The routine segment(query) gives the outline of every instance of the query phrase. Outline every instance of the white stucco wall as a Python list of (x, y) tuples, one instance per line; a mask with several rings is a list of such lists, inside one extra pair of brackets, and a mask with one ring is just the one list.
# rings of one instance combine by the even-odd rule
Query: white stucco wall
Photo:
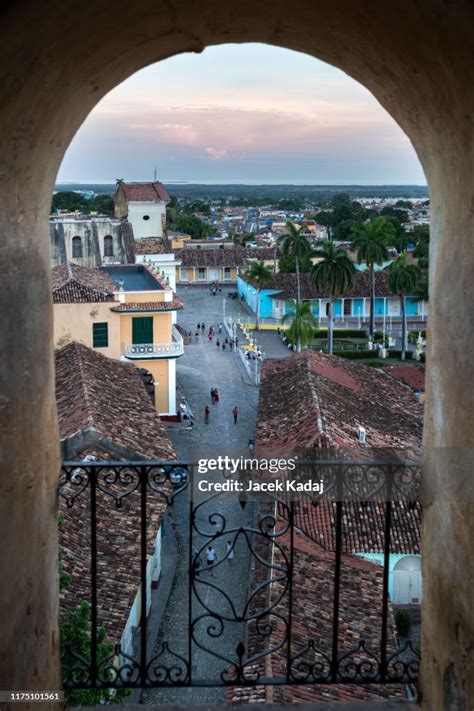
[[(166, 205), (164, 201), (156, 202), (136, 202), (132, 201), (128, 203), (128, 219), (132, 226), (135, 239), (142, 239), (148, 237), (161, 237), (163, 234), (163, 226), (166, 216)], [(147, 215), (149, 219), (144, 219)]]

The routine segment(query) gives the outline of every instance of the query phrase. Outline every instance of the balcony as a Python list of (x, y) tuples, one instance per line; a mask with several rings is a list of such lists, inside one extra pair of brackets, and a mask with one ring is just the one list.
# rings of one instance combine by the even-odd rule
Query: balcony
[[(265, 699), (271, 688), (285, 689), (281, 702), (308, 700), (308, 691), (317, 702), (332, 687), (330, 698), (350, 699), (352, 687), (367, 695), (367, 702), (404, 703), (408, 686), (414, 698), (419, 666), (418, 645), (397, 636), (389, 594), (389, 558), (397, 532), (397, 506), (408, 512), (418, 494), (421, 468), (415, 463), (363, 461), (322, 461), (303, 462), (305, 476), (310, 465), (315, 476), (324, 481), (327, 494), (325, 504), (333, 508), (332, 546), (321, 555), (315, 576), (306, 542), (301, 548), (301, 525), (307, 513), (300, 509), (308, 502), (269, 495), (252, 499), (243, 494), (220, 500), (200, 492), (192, 465), (175, 462), (64, 462), (58, 487), (64, 526), (78, 527), (77, 516), (89, 522), (89, 534), (80, 526), (86, 543), (75, 552), (68, 565), (82, 569), (81, 585), (89, 586), (90, 614), (89, 649), (62, 648), (64, 689), (131, 688), (155, 690), (165, 687), (226, 687), (227, 700)], [(171, 512), (183, 547), (177, 552), (184, 585), (171, 596), (166, 614), (174, 617), (169, 635), (154, 621), (152, 626), (154, 592), (149, 582), (150, 542), (157, 533), (150, 529), (151, 513), (159, 500)], [(353, 505), (364, 511), (377, 509), (379, 546), (385, 563), (378, 573), (365, 561), (350, 562), (345, 541), (354, 522), (348, 518), (344, 506)], [(134, 563), (134, 587), (139, 602), (133, 640), (124, 650), (122, 628), (108, 629), (110, 652), (105, 655), (96, 639), (116, 600), (125, 605), (117, 581), (122, 580), (120, 567)], [(109, 560), (112, 534), (121, 542), (120, 521), (133, 542), (121, 555)], [(354, 594), (353, 576), (359, 577), (369, 570), (361, 606)], [(205, 566), (208, 545), (220, 551), (216, 561)], [(225, 546), (231, 542), (236, 558), (228, 561)], [(245, 472), (238, 479), (246, 490)]]
[(128, 359), (135, 359), (139, 360), (144, 359), (175, 358), (184, 354), (184, 343), (181, 335), (174, 325), (172, 327), (172, 342), (167, 342), (144, 344), (125, 344), (124, 349), (124, 356)]

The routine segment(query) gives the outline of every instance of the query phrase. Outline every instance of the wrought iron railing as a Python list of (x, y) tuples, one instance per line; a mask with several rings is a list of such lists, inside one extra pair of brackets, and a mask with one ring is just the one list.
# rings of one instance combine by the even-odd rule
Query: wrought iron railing
[(125, 344), (124, 349), (124, 354), (126, 358), (137, 359), (160, 357), (175, 357), (184, 354), (184, 344), (182, 336), (173, 325), (172, 330), (172, 341), (160, 343), (142, 344)]
[[(415, 463), (328, 461), (303, 463), (301, 476), (325, 481), (325, 501), (298, 500), (292, 495), (270, 495), (258, 500), (245, 493), (247, 477), (242, 474), (240, 492), (233, 497), (204, 493), (197, 484), (204, 479), (187, 464), (176, 462), (132, 462), (87, 461), (63, 463), (59, 483), (61, 564), (83, 591), (64, 596), (62, 614), (80, 599), (89, 585), (90, 638), (87, 650), (62, 645), (64, 688), (162, 687), (345, 684), (407, 684), (418, 680), (419, 654), (410, 642), (396, 642), (389, 598), (389, 566), (394, 506), (416, 507), (419, 493), (420, 467)], [(347, 503), (375, 506), (384, 514), (379, 534), (383, 551), (382, 593), (377, 642), (360, 639), (348, 649), (340, 625), (345, 578), (342, 571), (348, 549), (345, 540)], [(325, 640), (317, 642), (297, 621), (301, 600), (295, 600), (296, 536), (300, 536), (301, 506), (330, 506), (334, 519), (329, 527), (334, 545), (328, 547), (332, 557), (332, 619)], [(154, 641), (149, 638), (148, 616), (150, 597), (161, 593), (153, 589), (151, 560), (156, 553), (157, 531), (149, 528), (163, 525), (157, 513), (160, 506), (173, 514), (182, 541), (177, 563), (184, 572), (184, 584), (171, 600), (169, 614), (173, 617), (173, 604), (178, 607), (169, 635), (163, 626)], [(133, 612), (134, 644), (125, 649), (122, 625)], [(101, 657), (101, 630), (104, 626), (114, 649)], [(138, 597), (123, 592), (123, 563)], [(209, 546), (220, 551), (218, 559), (207, 562), (205, 553)], [(124, 549), (115, 550), (111, 540), (115, 535)], [(268, 667), (266, 660), (277, 657), (275, 665)], [(318, 580), (307, 580), (317, 592)], [(137, 557), (136, 566), (130, 566), (130, 555)], [(127, 531), (128, 543), (124, 544), (122, 533)], [(224, 471), (222, 481), (230, 479)]]

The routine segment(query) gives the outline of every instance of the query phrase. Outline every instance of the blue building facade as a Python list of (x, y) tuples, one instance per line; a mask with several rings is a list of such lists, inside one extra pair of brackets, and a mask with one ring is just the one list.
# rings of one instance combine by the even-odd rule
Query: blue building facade
[[(278, 295), (282, 290), (267, 288), (258, 289), (247, 281), (240, 274), (237, 279), (237, 291), (253, 312), (261, 318), (281, 319), (283, 315), (291, 311), (291, 300), (285, 298), (279, 299)], [(365, 297), (348, 297), (337, 299), (334, 303), (334, 315), (335, 319), (351, 318), (365, 320), (370, 316), (370, 294)], [(384, 318), (401, 318), (401, 304), (398, 296), (375, 297), (375, 317), (379, 319)], [(426, 319), (428, 312), (428, 303), (415, 297), (407, 297), (405, 301), (407, 317)], [(329, 301), (328, 297), (318, 299), (310, 299), (314, 316), (321, 320), (326, 320), (328, 313)]]

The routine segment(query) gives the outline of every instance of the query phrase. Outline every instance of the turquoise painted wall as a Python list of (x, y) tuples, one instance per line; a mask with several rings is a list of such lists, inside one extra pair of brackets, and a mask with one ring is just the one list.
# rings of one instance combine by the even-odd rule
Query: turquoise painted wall
[(407, 297), (406, 300), (406, 310), (407, 316), (409, 316), (418, 315), (419, 311), (419, 300), (415, 298), (411, 297)]
[[(416, 557), (420, 557), (419, 555), (413, 554), (390, 554), (389, 561), (389, 594), (391, 599), (393, 600), (393, 574), (394, 568), (398, 561), (406, 557), (413, 555)], [(383, 553), (357, 553), (358, 556), (380, 565), (383, 567), (384, 557)]]
[(364, 315), (364, 302), (362, 298), (356, 298), (358, 299), (353, 299), (352, 314), (353, 316), (357, 317), (360, 315), (362, 318)]

